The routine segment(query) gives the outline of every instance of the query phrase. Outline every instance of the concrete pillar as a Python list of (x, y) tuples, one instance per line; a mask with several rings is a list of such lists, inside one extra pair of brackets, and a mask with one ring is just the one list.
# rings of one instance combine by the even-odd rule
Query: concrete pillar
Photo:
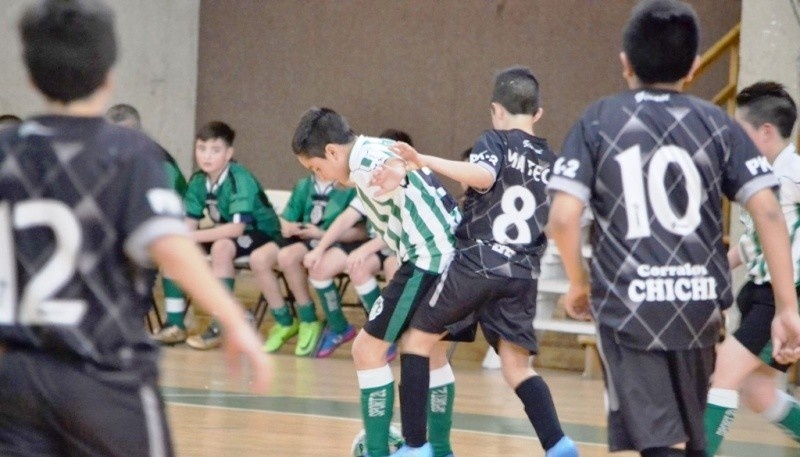
[[(145, 130), (175, 156), (186, 174), (191, 169), (196, 105), (198, 48), (198, 31), (200, 0), (105, 0), (115, 10), (120, 54), (115, 70), (116, 88), (112, 103), (124, 102), (135, 106), (141, 113)], [(3, 6), (0, 10), (0, 51), (0, 113), (12, 113), (23, 117), (42, 112), (44, 104), (29, 85), (20, 56), (21, 51), (16, 24), (24, 7), (33, 3), (29, 0), (3, 0)]]

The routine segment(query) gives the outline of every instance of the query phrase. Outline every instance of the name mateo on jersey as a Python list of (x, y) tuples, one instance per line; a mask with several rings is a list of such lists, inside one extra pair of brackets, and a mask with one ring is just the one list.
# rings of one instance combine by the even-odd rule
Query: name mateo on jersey
[(550, 168), (546, 166), (543, 166), (531, 160), (526, 159), (525, 157), (517, 152), (508, 150), (507, 153), (507, 162), (514, 168), (538, 182), (542, 182), (546, 184), (549, 182)]
[(637, 269), (637, 274), (641, 279), (633, 279), (628, 286), (628, 297), (634, 302), (639, 303), (643, 302), (680, 301), (697, 301), (717, 299), (717, 282), (713, 276), (709, 276), (707, 268), (702, 265), (692, 265), (687, 263), (683, 265), (667, 266), (640, 265)]

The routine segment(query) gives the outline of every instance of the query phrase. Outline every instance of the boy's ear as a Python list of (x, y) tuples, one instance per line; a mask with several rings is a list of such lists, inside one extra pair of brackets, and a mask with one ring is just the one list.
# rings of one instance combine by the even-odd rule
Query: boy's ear
[(699, 68), (701, 64), (701, 60), (700, 55), (696, 56), (694, 61), (688, 73), (684, 79), (685, 82), (690, 82), (693, 80), (695, 73)]
[(622, 75), (626, 80), (630, 80), (631, 78), (635, 78), (635, 73), (629, 61), (625, 52), (620, 52), (619, 56), (622, 68)]
[(325, 158), (329, 160), (331, 160), (337, 158), (338, 154), (338, 150), (335, 146), (335, 145), (331, 143), (327, 143), (324, 148)]
[(534, 115), (532, 120), (534, 124), (535, 123), (539, 120), (540, 120), (543, 115), (544, 110), (540, 107), (536, 113)]

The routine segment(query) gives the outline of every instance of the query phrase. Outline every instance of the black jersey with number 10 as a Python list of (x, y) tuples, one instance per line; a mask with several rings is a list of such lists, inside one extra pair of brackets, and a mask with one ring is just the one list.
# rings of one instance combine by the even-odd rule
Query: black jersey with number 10
[(598, 323), (615, 329), (622, 344), (638, 348), (676, 350), (706, 347), (715, 344), (722, 320), (720, 311), (732, 303), (731, 281), (724, 243), (721, 211), (723, 195), (743, 203), (760, 190), (778, 185), (768, 165), (741, 127), (720, 108), (690, 95), (670, 91), (636, 90), (603, 99), (589, 107), (567, 135), (561, 156), (554, 167), (549, 189), (573, 194), (590, 206), (594, 214), (591, 306)]

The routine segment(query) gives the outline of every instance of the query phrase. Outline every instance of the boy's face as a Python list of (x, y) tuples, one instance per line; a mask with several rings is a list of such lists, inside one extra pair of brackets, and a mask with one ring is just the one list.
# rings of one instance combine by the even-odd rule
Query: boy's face
[(217, 138), (204, 141), (199, 139), (195, 142), (195, 159), (198, 166), (205, 174), (216, 175), (222, 171), (232, 158), (233, 152), (233, 148), (226, 143), (223, 139)]
[(320, 179), (326, 181), (335, 181), (342, 185), (348, 185), (350, 171), (346, 159), (338, 150), (334, 151), (329, 151), (326, 147), (326, 153), (324, 158), (298, 155), (298, 159), (304, 167), (315, 174)]

